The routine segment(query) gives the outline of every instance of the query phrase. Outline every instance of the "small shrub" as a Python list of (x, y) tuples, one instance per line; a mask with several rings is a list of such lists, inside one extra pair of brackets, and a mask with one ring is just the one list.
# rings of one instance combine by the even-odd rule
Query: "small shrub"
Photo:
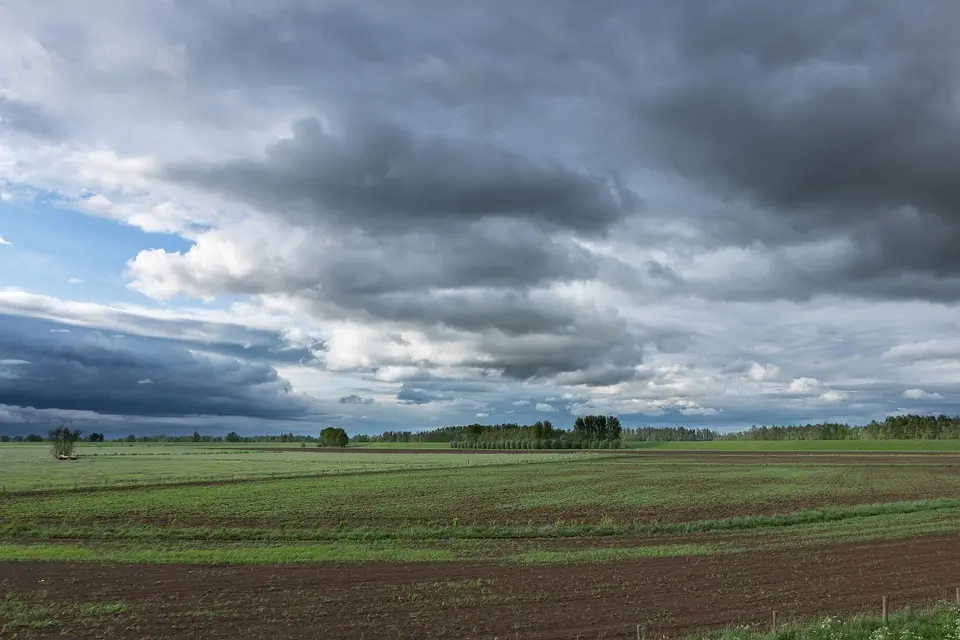
[(79, 430), (72, 430), (66, 427), (61, 426), (55, 429), (51, 429), (48, 433), (51, 444), (51, 452), (54, 458), (58, 459), (69, 458), (72, 456), (77, 442), (83, 433)]

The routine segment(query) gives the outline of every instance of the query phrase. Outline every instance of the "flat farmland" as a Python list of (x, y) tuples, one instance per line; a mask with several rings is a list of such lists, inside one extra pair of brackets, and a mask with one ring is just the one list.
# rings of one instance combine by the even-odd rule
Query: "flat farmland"
[[(375, 449), (335, 452), (318, 449), (151, 445), (83, 447), (75, 464), (42, 459), (42, 447), (0, 446), (0, 482), (9, 488), (0, 497), (0, 637), (53, 637), (69, 628), (69, 637), (191, 638), (212, 637), (477, 638), (628, 638), (641, 623), (660, 635), (680, 636), (725, 625), (767, 619), (771, 606), (795, 617), (860, 611), (881, 591), (915, 605), (952, 593), (960, 570), (960, 456), (948, 453), (614, 451), (591, 453), (461, 453)], [(701, 615), (688, 606), (691, 595), (721, 603)]]
[[(331, 451), (312, 446), (301, 448), (292, 444), (253, 445), (214, 443), (183, 444), (135, 443), (82, 444), (78, 449), (80, 460), (67, 463), (51, 460), (48, 444), (0, 444), (0, 493), (88, 488), (105, 488), (139, 485), (197, 483), (218, 481), (300, 477), (354, 473), (515, 463), (542, 460), (537, 453), (487, 452), (470, 457), (442, 455), (450, 452), (449, 448), (412, 459), (403, 450), (363, 449), (336, 452), (332, 455), (304, 455), (309, 454), (326, 454)], [(547, 453), (558, 459), (575, 455), (591, 455), (574, 453)]]

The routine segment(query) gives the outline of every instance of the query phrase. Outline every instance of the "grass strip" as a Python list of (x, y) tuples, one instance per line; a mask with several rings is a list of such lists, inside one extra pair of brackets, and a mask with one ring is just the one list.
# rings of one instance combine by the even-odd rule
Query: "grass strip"
[(506, 550), (492, 547), (494, 541), (462, 541), (427, 548), (416, 541), (388, 541), (278, 544), (225, 543), (180, 543), (131, 545), (127, 542), (0, 544), (0, 562), (40, 561), (45, 562), (143, 563), (150, 564), (227, 564), (232, 565), (308, 563), (413, 562), (458, 562), (483, 560), (526, 565), (547, 565), (614, 562), (641, 558), (707, 555), (732, 551), (720, 545), (692, 544), (655, 545), (619, 548), (595, 548), (560, 550), (517, 548)]
[(85, 540), (187, 540), (258, 541), (262, 542), (299, 540), (308, 541), (438, 540), (461, 539), (510, 539), (666, 535), (708, 532), (740, 531), (842, 521), (876, 516), (907, 514), (960, 508), (960, 499), (936, 499), (815, 509), (782, 514), (745, 516), (674, 523), (627, 523), (528, 525), (450, 525), (408, 526), (393, 528), (364, 527), (354, 528), (291, 528), (269, 529), (234, 527), (186, 527), (114, 524), (67, 526), (54, 524), (18, 523), (0, 525), (0, 540), (47, 540), (62, 539)]
[(277, 545), (222, 545), (185, 548), (159, 545), (131, 546), (59, 544), (0, 544), (0, 561), (87, 562), (101, 563), (105, 562), (159, 564), (282, 564), (320, 562), (437, 562), (461, 560), (461, 556), (447, 549), (424, 549), (413, 546), (359, 544), (338, 542), (325, 544)]
[[(329, 468), (313, 471), (284, 472), (270, 471), (243, 471), (239, 473), (196, 477), (189, 473), (178, 475), (171, 471), (171, 477), (164, 479), (102, 479), (102, 484), (87, 480), (37, 479), (38, 487), (17, 488), (0, 483), (0, 497), (27, 498), (84, 493), (93, 493), (200, 486), (255, 484), (287, 480), (303, 480), (347, 476), (398, 474), (421, 472), (452, 471), (523, 466), (595, 461), (605, 455), (587, 450), (539, 454), (506, 454), (491, 449), (470, 458), (468, 464), (457, 461), (435, 460), (428, 463), (359, 467)], [(114, 457), (118, 454), (102, 454), (106, 457)]]
[(689, 639), (708, 640), (960, 640), (960, 610), (957, 606), (944, 603), (924, 609), (905, 609), (890, 615), (886, 625), (880, 617), (861, 615), (841, 618), (829, 617), (811, 621), (790, 621), (779, 626), (777, 630), (760, 630), (758, 625), (725, 629), (688, 637)]
[(125, 603), (99, 603), (39, 602), (21, 599), (11, 593), (0, 599), (0, 634), (12, 633), (14, 638), (18, 630), (38, 630), (71, 624), (102, 623), (105, 619), (127, 613), (131, 607)]

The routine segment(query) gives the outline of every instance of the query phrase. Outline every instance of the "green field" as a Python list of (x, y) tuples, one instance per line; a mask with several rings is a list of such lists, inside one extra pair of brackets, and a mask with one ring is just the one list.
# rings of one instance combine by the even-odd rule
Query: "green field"
[(402, 450), (419, 449), (450, 449), (449, 443), (443, 442), (410, 442), (406, 443), (394, 442), (376, 442), (374, 443), (357, 443), (349, 445), (352, 448), (389, 449), (398, 449)]
[(349, 449), (334, 454), (317, 452), (315, 444), (302, 449), (296, 444), (250, 445), (215, 443), (136, 443), (80, 444), (76, 449), (81, 459), (67, 462), (52, 460), (47, 444), (0, 444), (0, 494), (29, 491), (213, 481), (330, 475), (344, 473), (379, 472), (401, 469), (426, 469), (525, 463), (595, 454), (574, 452), (551, 454), (509, 454), (492, 451), (474, 456), (446, 455), (419, 455), (413, 459), (408, 455), (392, 454), (387, 449), (381, 454), (351, 453)]
[(622, 446), (626, 449), (644, 449), (676, 451), (771, 451), (860, 452), (960, 452), (960, 439), (945, 439), (943, 440), (788, 440), (782, 441), (724, 440), (697, 442), (661, 442), (625, 441)]
[[(349, 560), (454, 560), (494, 557), (520, 562), (597, 561), (611, 558), (712, 553), (760, 544), (755, 535), (793, 543), (862, 537), (864, 524), (875, 539), (915, 532), (960, 530), (960, 474), (954, 457), (914, 458), (908, 455), (843, 464), (820, 458), (774, 459), (649, 456), (630, 453), (444, 453), (273, 451), (238, 446), (109, 444), (80, 446), (80, 461), (54, 462), (42, 445), (0, 446), (4, 492), (0, 507), (0, 559), (96, 558), (166, 561), (251, 562)], [(543, 539), (578, 539), (577, 550), (544, 548)], [(611, 548), (610, 538), (625, 539)]]
[[(944, 439), (942, 440), (794, 440), (772, 441), (734, 440), (722, 440), (698, 442), (686, 441), (669, 442), (663, 441), (636, 441), (626, 440), (622, 442), (622, 449), (641, 449), (675, 451), (773, 451), (796, 452), (810, 451), (823, 452), (960, 452), (960, 439)], [(353, 444), (352, 448), (393, 449), (449, 449), (449, 443), (403, 443), (379, 442)]]
[(960, 640), (960, 608), (954, 605), (941, 604), (933, 607), (917, 610), (906, 610), (890, 616), (886, 624), (879, 616), (863, 615), (844, 617), (825, 617), (815, 621), (789, 622), (780, 626), (777, 631), (760, 631), (755, 628), (736, 628), (713, 632), (700, 637), (706, 640)]
[[(248, 444), (82, 444), (78, 461), (53, 461), (45, 445), (0, 444), (0, 566), (0, 629), (32, 639), (49, 630), (84, 630), (78, 637), (140, 637), (139, 624), (166, 630), (166, 620), (178, 620), (179, 629), (200, 628), (197, 616), (223, 631), (252, 608), (264, 638), (289, 625), (333, 624), (348, 637), (374, 637), (400, 614), (408, 637), (428, 625), (442, 637), (471, 637), (477, 607), (507, 607), (481, 619), (492, 625), (507, 611), (516, 638), (557, 618), (552, 601), (632, 603), (634, 592), (623, 582), (653, 563), (747, 561), (765, 571), (764, 557), (800, 558), (806, 573), (823, 548), (914, 544), (925, 537), (932, 549), (960, 533), (960, 456), (943, 453), (920, 455), (892, 447), (888, 454), (834, 448), (806, 454), (793, 443), (763, 443), (764, 454), (735, 448), (744, 443), (683, 443), (680, 450), (534, 453), (411, 451), (420, 445), (318, 451), (316, 447), (264, 447)], [(77, 601), (69, 584), (52, 597), (33, 577), (40, 566), (82, 574), (94, 596)], [(128, 562), (165, 571), (163, 581), (144, 576), (137, 589), (175, 595), (147, 603), (126, 597), (133, 575), (121, 568)], [(794, 626), (773, 635), (731, 629), (716, 638), (835, 638), (819, 627)], [(663, 589), (680, 598), (690, 585), (669, 583), (671, 572), (690, 565), (671, 564), (660, 587), (638, 582), (634, 587), (654, 596)], [(191, 581), (213, 570), (232, 582), (215, 597), (218, 577), (201, 588)], [(858, 619), (837, 625), (859, 637), (877, 626)], [(271, 591), (276, 580), (301, 568), (309, 569), (283, 590)], [(725, 575), (722, 568), (703, 568), (696, 579), (711, 584)], [(336, 615), (341, 607), (367, 612), (361, 617)], [(357, 584), (350, 576), (361, 569), (375, 572)], [(15, 565), (28, 567), (10, 588)], [(582, 579), (564, 580), (567, 571), (584, 571)], [(93, 567), (89, 573), (63, 563), (84, 563)], [(928, 614), (943, 627), (946, 613)], [(758, 584), (777, 584), (776, 571)], [(302, 592), (296, 590), (304, 580), (317, 582)], [(195, 589), (180, 605), (182, 589)], [(857, 555), (848, 566), (861, 566)]]

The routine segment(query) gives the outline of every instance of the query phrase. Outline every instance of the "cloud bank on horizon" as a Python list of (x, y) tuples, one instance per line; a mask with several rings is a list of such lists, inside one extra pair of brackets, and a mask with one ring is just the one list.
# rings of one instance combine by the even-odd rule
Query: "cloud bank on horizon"
[(627, 424), (726, 426), (835, 420), (860, 423), (904, 411), (957, 413), (960, 399), (960, 212), (960, 185), (953, 174), (960, 155), (960, 7), (926, 0), (816, 3), (499, 1), (480, 6), (422, 0), (277, 0), (268, 5), (225, 0), (72, 3), (11, 0), (0, 6), (0, 318), (0, 432), (24, 432), (63, 420), (109, 432), (312, 431), (331, 423), (358, 432), (549, 418), (563, 427), (585, 412), (616, 413)]

